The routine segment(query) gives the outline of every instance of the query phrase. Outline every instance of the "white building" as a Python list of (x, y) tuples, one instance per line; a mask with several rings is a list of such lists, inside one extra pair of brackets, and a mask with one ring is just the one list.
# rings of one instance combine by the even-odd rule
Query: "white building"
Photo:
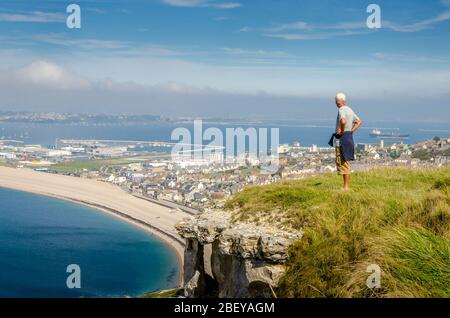
[(72, 154), (72, 152), (65, 150), (50, 150), (47, 152), (47, 156), (50, 157), (56, 157), (71, 156)]

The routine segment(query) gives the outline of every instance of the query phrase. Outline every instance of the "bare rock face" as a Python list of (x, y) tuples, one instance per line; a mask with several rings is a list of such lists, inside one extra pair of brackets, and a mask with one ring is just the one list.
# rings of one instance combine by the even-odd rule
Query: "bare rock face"
[(268, 227), (258, 227), (248, 224), (233, 224), (229, 213), (223, 212), (209, 211), (200, 215), (186, 219), (176, 225), (178, 232), (186, 241), (184, 267), (185, 297), (274, 297), (273, 289), (278, 285), (280, 277), (284, 272), (284, 264), (288, 257), (288, 247), (296, 240), (301, 238), (302, 233), (287, 232)]
[(200, 277), (200, 273), (199, 271), (195, 271), (195, 273), (189, 281), (185, 283), (184, 289), (185, 295), (186, 297), (190, 297), (192, 298), (196, 296), (196, 292), (198, 292), (199, 283)]

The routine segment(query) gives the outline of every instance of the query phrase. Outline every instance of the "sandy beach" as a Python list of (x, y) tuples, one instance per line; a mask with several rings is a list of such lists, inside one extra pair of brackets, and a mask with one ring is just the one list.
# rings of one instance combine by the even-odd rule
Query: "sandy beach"
[(66, 200), (89, 206), (115, 216), (132, 223), (145, 229), (162, 240), (174, 249), (179, 259), (180, 271), (180, 280), (182, 276), (182, 270), (184, 250), (184, 241), (175, 230), (174, 225), (185, 217), (190, 215), (185, 212), (169, 208), (132, 196), (118, 187), (108, 183), (94, 180), (39, 172), (23, 168), (19, 169), (0, 167), (0, 187), (2, 187), (44, 195)]

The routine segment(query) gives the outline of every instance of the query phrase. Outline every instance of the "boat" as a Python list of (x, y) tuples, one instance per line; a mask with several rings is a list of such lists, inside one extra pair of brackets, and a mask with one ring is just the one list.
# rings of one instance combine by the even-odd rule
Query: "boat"
[(374, 129), (370, 134), (371, 137), (382, 138), (393, 138), (404, 139), (409, 138), (409, 134), (400, 134), (391, 132), (387, 133), (388, 132), (383, 132), (379, 129)]

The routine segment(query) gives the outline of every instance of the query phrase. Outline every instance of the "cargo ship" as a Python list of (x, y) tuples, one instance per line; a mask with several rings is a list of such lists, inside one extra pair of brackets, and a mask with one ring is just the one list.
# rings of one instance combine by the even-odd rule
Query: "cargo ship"
[(371, 137), (382, 138), (391, 138), (404, 139), (409, 138), (409, 134), (401, 134), (390, 132), (389, 133), (383, 132), (379, 129), (374, 129), (370, 134)]

